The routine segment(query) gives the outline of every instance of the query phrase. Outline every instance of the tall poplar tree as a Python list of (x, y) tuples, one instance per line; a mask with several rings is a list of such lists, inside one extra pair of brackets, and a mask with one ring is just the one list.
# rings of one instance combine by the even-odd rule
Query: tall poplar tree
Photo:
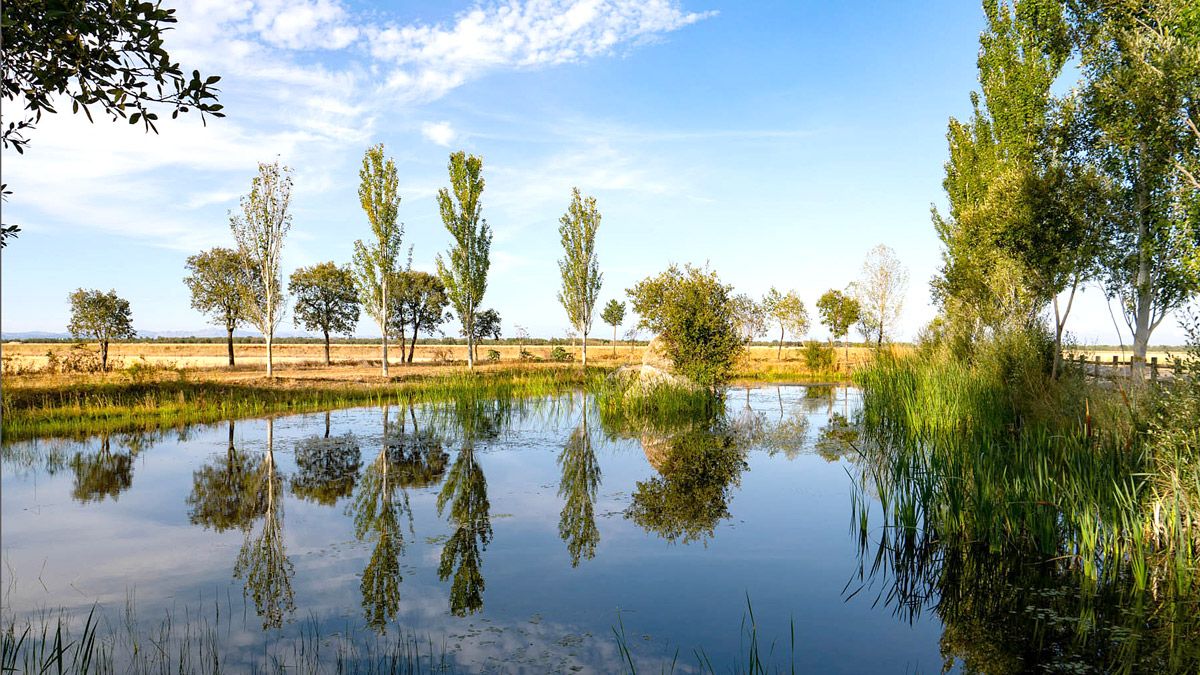
[(594, 306), (602, 283), (602, 275), (599, 271), (595, 248), (595, 238), (601, 219), (594, 197), (582, 197), (578, 188), (573, 188), (572, 201), (567, 211), (560, 219), (559, 231), (564, 252), (564, 258), (558, 262), (563, 285), (557, 297), (566, 311), (572, 327), (582, 335), (582, 366), (586, 368), (587, 354), (587, 340), (592, 324)]
[(1200, 145), (1189, 124), (1200, 105), (1200, 57), (1195, 40), (1196, 8), (1190, 0), (1155, 0), (1148, 2), (1128, 0), (1080, 0), (1075, 7), (1085, 85), (1083, 94), (1091, 127), (1090, 151), (1108, 189), (1109, 229), (1102, 249), (1103, 280), (1110, 297), (1118, 299), (1132, 337), (1135, 368), (1142, 369), (1152, 333), (1171, 311), (1187, 304), (1200, 290), (1200, 272), (1193, 265), (1200, 247), (1200, 193), (1180, 168), (1195, 166), (1200, 155)]
[(244, 265), (241, 286), (247, 318), (261, 331), (266, 341), (267, 361), (267, 377), (273, 377), (272, 348), (275, 331), (282, 320), (286, 301), (280, 269), (280, 261), (283, 242), (291, 227), (290, 199), (292, 186), (291, 169), (276, 162), (259, 164), (259, 173), (252, 181), (251, 191), (241, 198), (242, 215), (230, 214), (230, 227)]
[(441, 217), (454, 242), (445, 259), (439, 254), (436, 260), (438, 274), (457, 313), (468, 341), (467, 359), (469, 368), (473, 370), (474, 360), (475, 318), (487, 288), (487, 275), (490, 264), (489, 256), (492, 233), (487, 221), (481, 217), (482, 206), (480, 200), (484, 185), (481, 158), (459, 151), (451, 154), (448, 166), (451, 188), (439, 189), (438, 200)]
[(396, 168), (393, 159), (384, 157), (384, 145), (380, 143), (367, 149), (364, 155), (360, 172), (359, 198), (375, 238), (369, 245), (360, 240), (355, 240), (353, 260), (354, 277), (360, 303), (369, 315), (376, 320), (381, 332), (381, 374), (386, 377), (388, 373), (388, 338), (392, 307), (390, 297), (393, 292), (391, 285), (399, 269), (398, 260), (400, 253), (404, 227), (398, 220), (398, 209), (401, 199), (397, 192), (398, 181)]

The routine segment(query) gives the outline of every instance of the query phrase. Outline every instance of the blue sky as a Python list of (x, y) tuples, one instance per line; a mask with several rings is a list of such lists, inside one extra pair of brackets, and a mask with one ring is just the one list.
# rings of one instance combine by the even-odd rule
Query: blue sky
[[(759, 296), (771, 286), (796, 289), (810, 308), (826, 288), (842, 288), (857, 277), (866, 252), (880, 242), (893, 247), (912, 277), (899, 336), (908, 339), (934, 315), (926, 283), (938, 268), (940, 249), (929, 218), (930, 204), (940, 204), (947, 118), (968, 115), (982, 11), (974, 2), (761, 2), (529, 0), (498, 3), (199, 0), (179, 4), (179, 24), (166, 45), (184, 68), (219, 74), (227, 117), (201, 125), (195, 116), (162, 122), (158, 137), (127, 125), (63, 114), (43, 119), (25, 156), (4, 153), (4, 180), (14, 192), (3, 219), (23, 225), (21, 237), (3, 254), (3, 331), (65, 330), (68, 293), (76, 287), (114, 288), (132, 303), (136, 327), (148, 331), (204, 330), (206, 320), (192, 310), (182, 280), (185, 256), (214, 245), (231, 245), (227, 213), (247, 189), (257, 161), (280, 157), (295, 169), (294, 228), (285, 246), (284, 271), (326, 260), (349, 261), (354, 240), (370, 234), (356, 196), (358, 164), (367, 145), (383, 141), (399, 167), (406, 246), (413, 245), (414, 267), (432, 271), (434, 256), (450, 245), (434, 201), (451, 150), (464, 149), (485, 158), (484, 213), (495, 231), (492, 274), (484, 304), (499, 310), (508, 335), (518, 323), (536, 335), (564, 335), (568, 324), (557, 300), (558, 221), (575, 186), (597, 197), (604, 218), (598, 237), (603, 302), (672, 262), (708, 263), (739, 290)], [(1116, 332), (1100, 293), (1090, 289), (1068, 327), (1085, 343), (1116, 343)], [(1156, 343), (1179, 343), (1183, 337), (1170, 319), (1156, 332)], [(378, 334), (364, 315), (359, 334)]]

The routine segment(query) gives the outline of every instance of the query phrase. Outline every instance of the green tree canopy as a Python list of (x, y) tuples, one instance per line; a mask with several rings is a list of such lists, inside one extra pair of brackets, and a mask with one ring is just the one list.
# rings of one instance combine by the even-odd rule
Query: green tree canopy
[(107, 370), (108, 349), (110, 341), (136, 337), (136, 332), (132, 325), (132, 316), (129, 302), (117, 296), (114, 289), (106, 293), (96, 290), (85, 290), (81, 288), (70, 294), (71, 316), (67, 329), (73, 337), (96, 340), (100, 345), (102, 369)]
[(405, 270), (397, 273), (394, 285), (396, 292), (393, 296), (393, 328), (398, 335), (403, 335), (407, 326), (412, 329), (413, 338), (410, 344), (407, 359), (410, 364), (413, 360), (417, 337), (423, 332), (431, 335), (437, 331), (441, 325), (453, 317), (446, 309), (450, 302), (444, 285), (436, 275), (414, 270)]
[(352, 335), (359, 317), (360, 308), (353, 275), (348, 267), (339, 267), (332, 262), (325, 262), (295, 270), (290, 277), (288, 289), (295, 296), (294, 323), (310, 331), (320, 331), (324, 338), (324, 354), (326, 366), (330, 364), (330, 333)]
[(468, 341), (468, 368), (474, 368), (474, 340), (479, 331), (475, 329), (476, 315), (486, 291), (492, 231), (482, 216), (481, 196), (484, 188), (481, 158), (459, 151), (451, 154), (448, 166), (451, 189), (439, 189), (438, 202), (442, 221), (454, 240), (445, 260), (439, 253), (436, 261), (438, 274), (454, 307)]
[(398, 179), (394, 161), (384, 156), (384, 147), (381, 143), (366, 149), (362, 162), (358, 195), (375, 239), (368, 244), (360, 240), (355, 240), (353, 259), (354, 278), (362, 308), (375, 319), (381, 333), (381, 374), (388, 376), (388, 341), (392, 307), (390, 286), (399, 267), (399, 258), (404, 230), (403, 224), (398, 222), (398, 209), (401, 199), (398, 193)]
[(246, 318), (245, 299), (241, 281), (246, 264), (237, 252), (227, 248), (216, 247), (187, 258), (186, 267), (188, 275), (183, 279), (191, 294), (191, 307), (208, 316), (212, 323), (225, 328), (227, 335), (228, 365), (234, 366), (233, 332)]
[(657, 276), (646, 278), (627, 291), (635, 312), (640, 316), (639, 327), (654, 331), (662, 338), (666, 352), (680, 373), (705, 387), (716, 388), (727, 382), (737, 357), (744, 349), (744, 341), (740, 334), (731, 287), (722, 283), (714, 271), (687, 265), (682, 269), (673, 265)]
[(566, 310), (571, 327), (582, 335), (582, 365), (586, 368), (587, 352), (587, 338), (592, 326), (593, 311), (602, 282), (595, 250), (595, 237), (602, 218), (594, 197), (582, 197), (578, 188), (573, 188), (571, 202), (566, 213), (561, 217), (559, 231), (565, 256), (559, 262), (562, 285), (557, 298)]
[(786, 333), (790, 332), (795, 337), (799, 337), (808, 332), (809, 326), (809, 319), (807, 311), (803, 302), (793, 289), (783, 294), (772, 286), (763, 299), (761, 305), (762, 311), (771, 321), (779, 326), (780, 334), (777, 353), (777, 358), (781, 358), (782, 345)]
[(613, 327), (613, 348), (614, 354), (616, 349), (617, 335), (617, 329), (624, 322), (626, 311), (626, 304), (615, 299), (610, 299), (604, 307), (600, 318), (607, 324)]

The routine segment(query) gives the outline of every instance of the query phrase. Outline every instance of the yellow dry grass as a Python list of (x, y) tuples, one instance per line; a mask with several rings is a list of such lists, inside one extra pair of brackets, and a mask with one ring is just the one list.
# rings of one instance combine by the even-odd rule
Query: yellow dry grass
[[(160, 343), (113, 343), (108, 355), (113, 366), (109, 373), (45, 373), (51, 352), (61, 360), (81, 347), (69, 343), (6, 343), (2, 350), (5, 382), (22, 386), (52, 386), (70, 383), (126, 381), (132, 376), (148, 379), (178, 377), (181, 372), (194, 381), (245, 382), (262, 378), (266, 360), (265, 344), (235, 344), (236, 368), (227, 368), (226, 344)], [(384, 382), (379, 369), (380, 349), (378, 344), (335, 344), (331, 346), (331, 366), (325, 366), (322, 344), (276, 344), (273, 348), (273, 361), (278, 385), (287, 386)], [(460, 370), (467, 359), (465, 345), (417, 345), (413, 365), (401, 364), (399, 348), (389, 348), (389, 376), (402, 379), (415, 375), (436, 375)], [(774, 346), (750, 346), (738, 367), (738, 377), (775, 379), (791, 376), (802, 377), (807, 372), (801, 348), (784, 347), (780, 359)], [(531, 368), (562, 367), (548, 360), (554, 345), (524, 346), (525, 350), (541, 361), (521, 362), (518, 345), (483, 345), (479, 350), (481, 369), (509, 368), (518, 363)], [(589, 366), (611, 368), (642, 361), (643, 345), (588, 345)], [(836, 348), (836, 372), (844, 373), (862, 365), (870, 359), (873, 350), (861, 347), (840, 348)], [(492, 348), (501, 354), (499, 363), (488, 363), (483, 359)], [(563, 347), (579, 363), (579, 347)], [(99, 349), (94, 343), (81, 348), (95, 352)]]

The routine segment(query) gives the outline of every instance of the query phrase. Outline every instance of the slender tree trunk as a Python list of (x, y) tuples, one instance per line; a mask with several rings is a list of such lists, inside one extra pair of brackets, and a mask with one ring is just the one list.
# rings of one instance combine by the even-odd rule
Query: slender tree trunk
[(777, 352), (777, 360), (780, 361), (782, 360), (782, 355), (781, 357), (783, 340), (785, 335), (785, 331), (781, 326), (781, 332)]
[(1065, 331), (1065, 325), (1070, 314), (1079, 282), (1079, 275), (1075, 273), (1065, 309), (1060, 313), (1058, 297), (1054, 296), (1053, 305), (1055, 316), (1055, 350), (1051, 373), (1052, 379), (1057, 379), (1061, 368), (1062, 338)]
[(234, 343), (233, 338), (234, 328), (227, 325), (227, 344), (228, 364), (231, 368), (235, 365), (234, 348)]
[(323, 330), (324, 334), (324, 357), (325, 365), (327, 366), (331, 365), (330, 350), (330, 338), (328, 329), (327, 328)]
[(401, 324), (399, 334), (399, 344), (400, 348), (401, 364), (403, 364), (405, 360), (406, 348), (407, 344), (406, 339), (406, 331), (402, 322)]
[(613, 336), (614, 334), (613, 341), (612, 350), (614, 357), (617, 352), (617, 327), (614, 323), (613, 330)]
[(413, 337), (409, 344), (409, 349), (407, 357), (407, 364), (412, 364), (413, 360), (417, 338), (419, 334), (419, 318), (414, 320), (413, 333)]
[(581, 366), (586, 370), (587, 358), (587, 333), (583, 332), (581, 339), (582, 345), (581, 349), (582, 351), (582, 359)]
[(1151, 317), (1154, 291), (1151, 279), (1150, 243), (1149, 226), (1147, 220), (1147, 198), (1143, 181), (1138, 190), (1138, 210), (1139, 228), (1137, 245), (1138, 249), (1138, 264), (1134, 292), (1134, 317), (1132, 373), (1136, 379), (1143, 376), (1148, 344), (1152, 330)]
[(328, 439), (330, 435), (331, 421), (331, 415), (330, 411), (325, 411), (325, 424), (324, 437)]
[(269, 378), (273, 377), (273, 330), (267, 333), (265, 337), (266, 339), (267, 376)]
[(101, 340), (100, 343), (102, 362), (102, 371), (107, 372), (107, 366), (108, 350), (109, 344), (108, 340)]
[(467, 338), (467, 353), (468, 369), (473, 371), (474, 361), (474, 355), (473, 351), (474, 347), (473, 324), (473, 317), (467, 320), (466, 330)]

